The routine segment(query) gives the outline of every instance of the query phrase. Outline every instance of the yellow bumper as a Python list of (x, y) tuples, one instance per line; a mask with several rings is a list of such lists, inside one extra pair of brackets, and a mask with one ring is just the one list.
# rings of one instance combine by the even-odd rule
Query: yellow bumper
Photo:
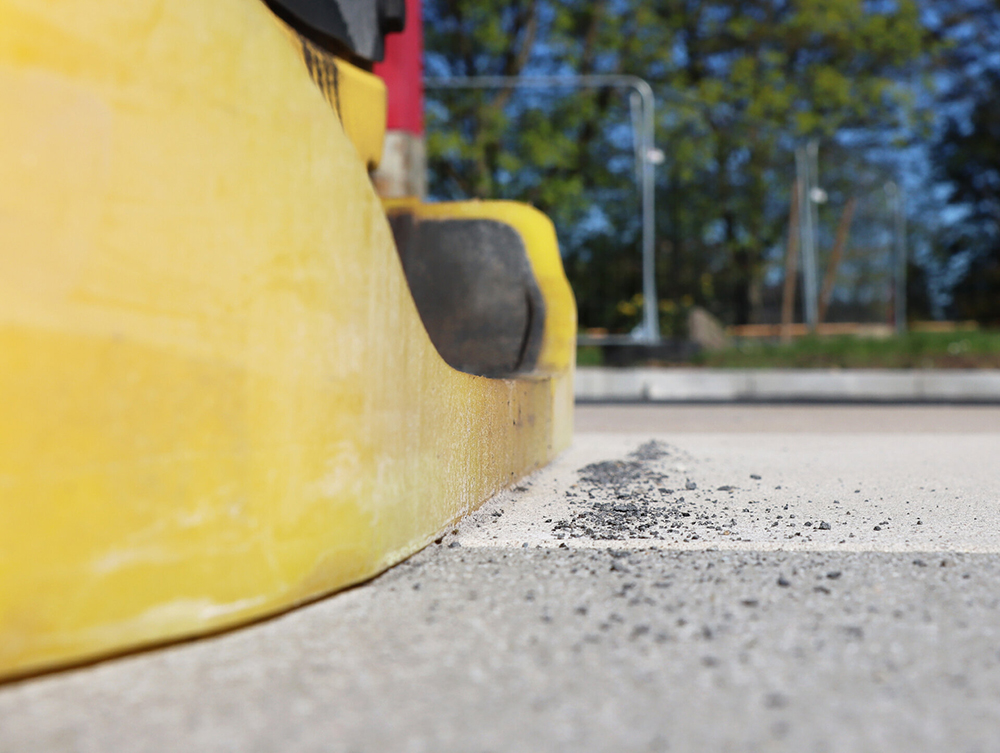
[(365, 579), (417, 550), (496, 491), (552, 458), (571, 439), (574, 309), (549, 222), (531, 208), (508, 204), (451, 204), (426, 211), (502, 219), (521, 233), (551, 315), (536, 372), (515, 379), (488, 379), (453, 371), (436, 353), (414, 307), (386, 219), (365, 169), (381, 142), (383, 103), (342, 114), (354, 143), (309, 73), (297, 42), (258, 0), (179, 0), (172, 2), (0, 0), (0, 469), (0, 679), (240, 623)]

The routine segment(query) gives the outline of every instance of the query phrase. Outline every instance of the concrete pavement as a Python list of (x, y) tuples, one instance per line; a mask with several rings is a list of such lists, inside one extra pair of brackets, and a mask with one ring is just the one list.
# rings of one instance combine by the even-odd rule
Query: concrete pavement
[(993, 751), (1000, 739), (1000, 493), (1000, 407), (665, 406), (593, 406), (579, 409), (577, 441), (555, 464), (492, 500), (429, 548), (368, 584), (257, 625), (215, 637), (0, 687), (0, 751), (66, 750), (541, 751), (764, 751)]

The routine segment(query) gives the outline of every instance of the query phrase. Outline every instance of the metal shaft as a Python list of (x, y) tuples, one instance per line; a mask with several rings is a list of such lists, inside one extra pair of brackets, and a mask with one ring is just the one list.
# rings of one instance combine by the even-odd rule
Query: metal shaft
[(803, 272), (804, 318), (809, 330), (815, 330), (818, 318), (818, 281), (815, 239), (817, 214), (811, 191), (816, 185), (816, 178), (812, 164), (815, 147), (815, 141), (806, 146), (796, 148), (796, 161), (798, 177), (801, 237), (801, 252)]
[(896, 333), (901, 334), (907, 331), (906, 310), (906, 278), (907, 270), (906, 225), (904, 199), (901, 186), (891, 180), (885, 187), (890, 200), (893, 216), (893, 255), (894, 316)]
[(573, 76), (481, 76), (429, 78), (424, 81), (425, 89), (552, 88), (594, 88), (613, 87), (630, 89), (638, 93), (641, 99), (642, 123), (640, 147), (642, 158), (641, 181), (642, 222), (642, 269), (643, 323), (640, 341), (654, 343), (660, 340), (658, 309), (655, 275), (655, 166), (649, 157), (655, 142), (655, 102), (653, 92), (648, 82), (638, 76), (597, 74)]

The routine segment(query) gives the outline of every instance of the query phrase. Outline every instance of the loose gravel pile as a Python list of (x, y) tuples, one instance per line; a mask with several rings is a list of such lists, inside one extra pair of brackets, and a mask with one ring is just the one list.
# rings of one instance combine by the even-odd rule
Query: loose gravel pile
[[(551, 537), (559, 541), (590, 540), (607, 543), (646, 540), (683, 544), (721, 542), (787, 541), (804, 544), (811, 542), (829, 546), (848, 543), (860, 531), (879, 533), (895, 525), (891, 516), (880, 511), (879, 501), (859, 496), (860, 489), (844, 499), (815, 499), (791, 488), (769, 485), (759, 473), (750, 473), (740, 482), (733, 478), (720, 485), (696, 481), (698, 460), (680, 449), (656, 440), (644, 443), (624, 457), (590, 463), (577, 470), (578, 482), (563, 492), (568, 514), (552, 516)], [(923, 525), (918, 513), (904, 523), (910, 528)], [(503, 512), (496, 509), (492, 514), (497, 517)], [(514, 494), (528, 490), (522, 486)]]

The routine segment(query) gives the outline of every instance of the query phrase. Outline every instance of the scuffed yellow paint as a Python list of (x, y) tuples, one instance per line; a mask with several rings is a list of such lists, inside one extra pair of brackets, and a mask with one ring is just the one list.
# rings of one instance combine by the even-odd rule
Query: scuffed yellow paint
[(336, 112), (346, 135), (356, 148), (360, 159), (371, 169), (377, 167), (382, 156), (387, 110), (386, 86), (382, 79), (372, 73), (360, 69), (335, 57), (289, 27), (284, 27), (294, 44), (300, 48), (311, 77), (329, 104)]
[[(534, 212), (491, 207), (524, 235), (552, 319), (538, 373), (511, 381), (475, 377), (450, 370), (432, 347), (411, 300), (384, 213), (367, 177), (365, 148), (353, 142), (308, 73), (295, 40), (260, 1), (248, 0), (99, 1), (0, 0), (0, 363), (0, 678), (236, 624), (367, 578), (423, 546), (446, 526), (511, 481), (546, 462), (570, 440), (574, 314), (549, 225)], [(384, 112), (384, 103), (358, 112), (363, 120)]]

